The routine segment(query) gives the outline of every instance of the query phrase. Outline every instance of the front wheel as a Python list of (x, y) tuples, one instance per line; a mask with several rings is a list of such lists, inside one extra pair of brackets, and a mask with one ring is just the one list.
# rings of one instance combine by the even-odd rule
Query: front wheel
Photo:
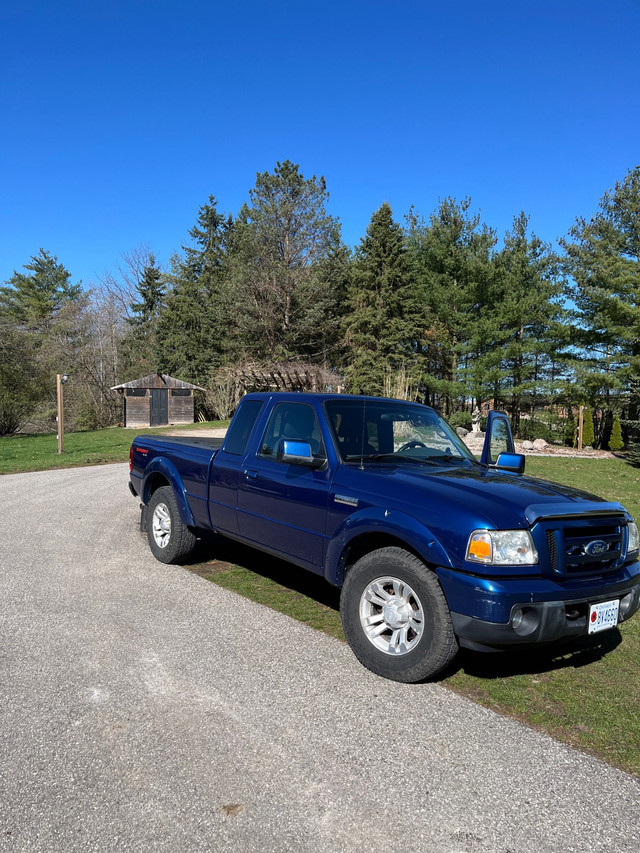
[(187, 525), (182, 522), (176, 500), (172, 488), (165, 485), (154, 492), (149, 502), (146, 523), (148, 540), (151, 551), (158, 560), (165, 563), (180, 563), (187, 559), (195, 547), (197, 538)]
[(366, 668), (383, 677), (409, 683), (425, 680), (441, 672), (455, 657), (458, 647), (446, 599), (436, 576), (417, 557), (398, 547), (386, 547), (364, 555), (347, 573), (341, 594), (340, 611), (344, 633), (355, 655)]

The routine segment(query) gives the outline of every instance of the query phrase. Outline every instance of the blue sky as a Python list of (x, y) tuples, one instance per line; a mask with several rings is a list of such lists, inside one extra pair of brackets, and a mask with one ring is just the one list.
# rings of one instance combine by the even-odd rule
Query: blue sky
[(304, 175), (324, 174), (330, 194), (330, 212), (341, 219), (345, 242), (354, 246), (363, 235), (374, 210), (388, 200), (399, 222), (412, 204), (427, 217), (442, 197), (472, 198), (472, 206), (501, 237), (521, 208), (530, 215), (532, 229), (548, 242), (564, 234), (578, 215), (591, 216), (604, 192), (640, 161), (640, 1), (468, 2), (313, 0), (285, 1), (109, 0), (103, 3), (56, 0), (5, 0), (0, 9), (0, 281), (6, 280), (42, 247), (52, 252), (86, 287), (117, 264), (122, 253), (148, 243), (162, 264), (187, 240), (201, 204), (213, 193), (222, 211), (236, 213), (260, 171), (271, 171), (279, 159), (298, 162)]

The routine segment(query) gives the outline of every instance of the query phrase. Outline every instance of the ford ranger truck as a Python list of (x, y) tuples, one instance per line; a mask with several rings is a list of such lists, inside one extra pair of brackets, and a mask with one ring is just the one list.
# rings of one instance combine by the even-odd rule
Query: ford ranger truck
[(320, 575), (341, 589), (340, 612), (345, 635), (360, 663), (383, 677), (411, 683), (435, 676), (452, 662), (460, 646), (485, 651), (548, 644), (610, 630), (631, 617), (640, 607), (639, 528), (622, 505), (579, 490), (524, 475), (524, 457), (515, 453), (507, 415), (490, 412), (482, 457), (478, 461), (445, 420), (431, 408), (417, 403), (360, 396), (293, 393), (256, 393), (243, 397), (224, 440), (139, 436), (133, 440), (130, 457), (130, 489), (141, 501), (141, 527), (157, 560), (167, 563), (186, 562), (199, 536), (210, 530)]

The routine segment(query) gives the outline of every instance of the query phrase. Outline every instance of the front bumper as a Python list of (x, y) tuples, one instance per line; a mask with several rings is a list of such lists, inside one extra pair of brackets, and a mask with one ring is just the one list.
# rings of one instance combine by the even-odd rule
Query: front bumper
[[(617, 576), (598, 583), (592, 579), (587, 583), (560, 584), (543, 578), (490, 580), (467, 576), (444, 569), (437, 571), (449, 603), (454, 629), (462, 646), (481, 650), (497, 649), (515, 645), (549, 643), (588, 634), (588, 615), (591, 604), (620, 599), (619, 622), (629, 620), (640, 608), (640, 563), (636, 562), (624, 567)], [(514, 616), (519, 615), (514, 628)]]

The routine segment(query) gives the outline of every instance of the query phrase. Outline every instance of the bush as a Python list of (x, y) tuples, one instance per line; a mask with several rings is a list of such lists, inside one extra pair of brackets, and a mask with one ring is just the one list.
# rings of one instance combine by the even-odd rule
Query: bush
[(472, 417), (471, 412), (465, 411), (457, 411), (450, 414), (446, 421), (455, 429), (461, 427), (471, 432), (472, 426)]
[(524, 440), (534, 441), (536, 439), (540, 438), (549, 443), (554, 443), (556, 436), (549, 428), (547, 424), (535, 419), (521, 419), (520, 424), (519, 437)]
[(587, 406), (584, 411), (583, 418), (583, 423), (582, 446), (585, 447), (593, 447), (595, 439), (594, 425), (592, 413), (590, 407)]
[(622, 436), (622, 430), (619, 416), (616, 414), (613, 424), (609, 441), (609, 449), (614, 452), (622, 450), (624, 447), (624, 442)]
[(571, 414), (567, 419), (563, 428), (564, 444), (569, 447), (574, 447), (576, 443), (576, 432), (577, 426), (575, 418)]

